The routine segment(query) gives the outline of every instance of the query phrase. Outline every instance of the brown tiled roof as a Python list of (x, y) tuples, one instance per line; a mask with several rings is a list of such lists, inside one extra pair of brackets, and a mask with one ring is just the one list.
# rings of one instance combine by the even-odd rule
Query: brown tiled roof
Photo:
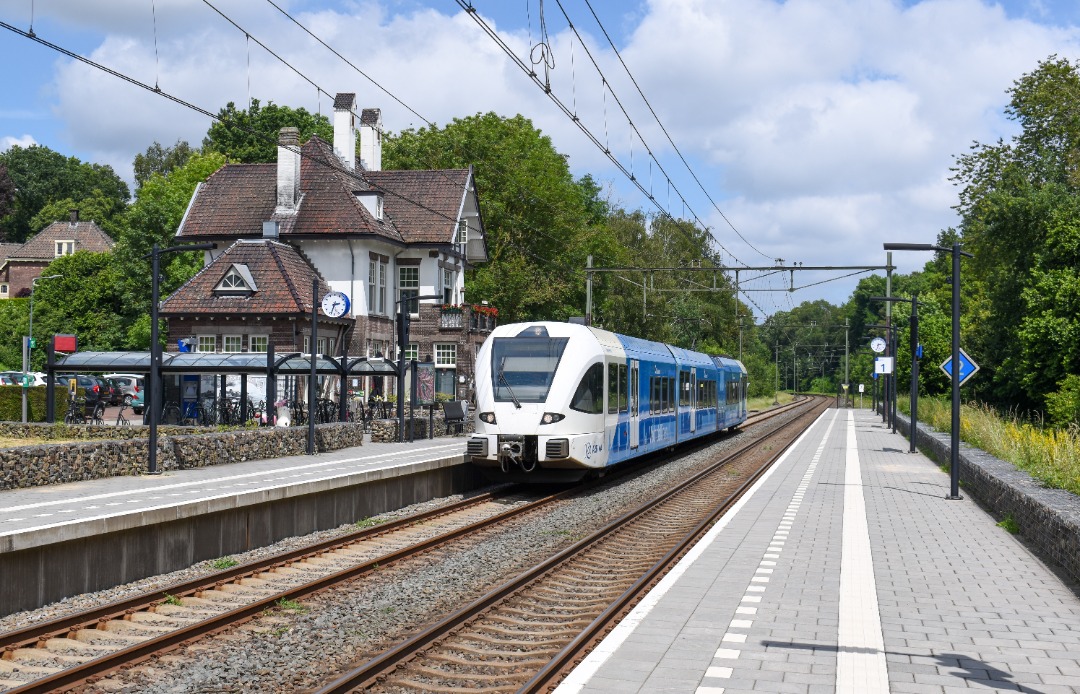
[(64, 221), (50, 224), (15, 251), (10, 252), (7, 257), (11, 260), (53, 260), (56, 255), (55, 240), (75, 240), (75, 251), (85, 250), (93, 252), (103, 252), (111, 250), (115, 242), (94, 222), (78, 222), (74, 224)]
[(384, 202), (386, 214), (392, 218), (407, 242), (414, 243), (424, 242), (451, 243), (469, 179), (469, 170), (449, 170), (403, 171), (384, 171), (364, 172), (374, 188), (386, 191)]
[[(311, 287), (313, 278), (319, 278), (319, 297), (331, 290), (329, 285), (294, 247), (288, 244), (270, 240), (239, 240), (161, 303), (161, 315), (311, 315)], [(254, 293), (244, 296), (231, 296), (215, 294), (214, 289), (234, 265), (246, 265), (257, 288)]]
[[(314, 136), (301, 148), (300, 203), (295, 215), (276, 215), (276, 164), (227, 164), (212, 175), (198, 189), (177, 235), (181, 238), (219, 238), (262, 237), (262, 222), (274, 219), (280, 221), (280, 237), (285, 240), (291, 236), (377, 236), (397, 244), (420, 243), (451, 243), (457, 217), (470, 175), (468, 170), (351, 172), (345, 171), (330, 144)], [(384, 220), (377, 220), (356, 197), (357, 191), (384, 190)]]
[(362, 125), (373, 126), (377, 124), (380, 116), (380, 109), (374, 108), (366, 108), (361, 111), (361, 117), (360, 121)]
[(14, 243), (0, 243), (0, 268), (6, 262), (9, 255), (19, 249), (24, 244)]

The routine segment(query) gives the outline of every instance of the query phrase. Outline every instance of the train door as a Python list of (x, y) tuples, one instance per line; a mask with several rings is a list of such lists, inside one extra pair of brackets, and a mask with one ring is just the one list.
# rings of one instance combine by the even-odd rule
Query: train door
[(630, 449), (637, 449), (639, 444), (639, 363), (636, 359), (630, 362), (629, 385), (629, 407)]
[(689, 407), (690, 408), (689, 417), (689, 429), (690, 433), (696, 432), (696, 402), (697, 394), (696, 367), (690, 369)]

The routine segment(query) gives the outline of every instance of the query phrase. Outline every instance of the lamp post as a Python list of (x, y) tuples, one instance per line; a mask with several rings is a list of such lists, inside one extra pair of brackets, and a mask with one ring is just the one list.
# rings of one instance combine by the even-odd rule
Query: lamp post
[(160, 474), (157, 469), (157, 428), (161, 407), (161, 392), (160, 373), (162, 356), (159, 338), (159, 283), (160, 265), (159, 256), (165, 253), (202, 250), (210, 250), (216, 247), (213, 243), (198, 244), (170, 247), (161, 250), (156, 242), (150, 254), (152, 269), (151, 336), (150, 353), (149, 402), (145, 403), (148, 409), (147, 423), (149, 427), (148, 440), (148, 474)]
[(22, 404), (21, 419), (22, 423), (27, 423), (27, 414), (28, 410), (27, 395), (27, 388), (25, 384), (25, 380), (30, 368), (30, 358), (33, 340), (33, 306), (34, 290), (38, 281), (50, 279), (61, 278), (62, 274), (53, 274), (55, 275), (43, 276), (32, 279), (31, 285), (29, 309), (29, 327), (28, 331), (29, 335), (23, 339), (23, 357), (22, 370), (24, 381), (22, 392)]
[(913, 293), (910, 299), (876, 296), (869, 297), (869, 301), (878, 301), (912, 303), (912, 311), (909, 320), (910, 329), (909, 340), (909, 346), (912, 362), (911, 367), (910, 397), (911, 420), (909, 453), (916, 453), (918, 390), (918, 377), (919, 367), (917, 351), (918, 345), (918, 308), (917, 293)]
[(951, 349), (952, 357), (951, 388), (952, 392), (950, 477), (950, 492), (946, 499), (957, 500), (962, 498), (959, 494), (959, 449), (960, 407), (960, 262), (961, 256), (974, 257), (971, 253), (961, 251), (959, 242), (954, 242), (951, 247), (928, 244), (896, 243), (884, 243), (884, 251), (897, 250), (950, 252), (952, 256), (952, 340)]
[(410, 319), (409, 304), (414, 301), (418, 302), (422, 300), (442, 300), (442, 295), (435, 294), (431, 295), (415, 295), (405, 296), (403, 291), (396, 302), (398, 309), (398, 323), (397, 328), (399, 343), (399, 357), (397, 367), (397, 415), (399, 424), (398, 441), (404, 442), (404, 420), (405, 361), (404, 356), (409, 340), (409, 323)]

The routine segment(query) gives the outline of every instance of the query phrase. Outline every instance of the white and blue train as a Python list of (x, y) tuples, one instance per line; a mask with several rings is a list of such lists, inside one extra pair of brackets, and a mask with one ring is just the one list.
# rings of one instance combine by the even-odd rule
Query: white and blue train
[(699, 437), (734, 428), (746, 420), (747, 371), (741, 362), (577, 324), (554, 322), (533, 322), (497, 326), (485, 342), (477, 355), (475, 432), (467, 443), (467, 459), (493, 473), (497, 467), (505, 478), (537, 481), (570, 480), (601, 472), (622, 462)]

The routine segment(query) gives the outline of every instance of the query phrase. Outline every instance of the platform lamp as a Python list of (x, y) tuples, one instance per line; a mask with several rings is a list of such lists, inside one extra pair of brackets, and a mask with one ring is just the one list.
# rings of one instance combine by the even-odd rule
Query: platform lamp
[(912, 362), (911, 367), (910, 400), (911, 418), (909, 452), (914, 454), (917, 449), (916, 439), (917, 435), (918, 377), (919, 370), (918, 337), (918, 308), (917, 293), (913, 293), (910, 299), (894, 297), (874, 296), (869, 297), (869, 301), (899, 302), (912, 304), (912, 311), (909, 320), (910, 329), (909, 344)]
[(60, 278), (64, 275), (58, 274), (38, 277), (32, 279), (31, 286), (29, 308), (29, 335), (23, 339), (23, 358), (22, 371), (24, 381), (22, 391), (22, 411), (21, 413), (22, 423), (27, 423), (27, 414), (28, 410), (27, 397), (27, 393), (28, 385), (26, 380), (29, 373), (31, 352), (34, 347), (33, 330), (33, 306), (34, 290), (38, 281)]
[(952, 404), (951, 421), (950, 491), (946, 499), (957, 500), (962, 498), (959, 493), (960, 367), (960, 256), (975, 257), (970, 253), (962, 251), (958, 242), (954, 242), (951, 247), (928, 244), (898, 243), (884, 243), (884, 250), (949, 252), (952, 257), (952, 330), (951, 359), (952, 370), (951, 375)]
[(159, 302), (160, 266), (159, 255), (167, 253), (215, 249), (216, 245), (212, 243), (185, 245), (162, 249), (155, 243), (150, 254), (143, 257), (151, 257), (152, 271), (151, 333), (150, 355), (149, 400), (145, 405), (149, 410), (147, 419), (148, 427), (148, 474), (160, 474), (157, 468), (157, 428), (161, 407), (161, 391), (160, 374), (162, 357), (159, 336)]

